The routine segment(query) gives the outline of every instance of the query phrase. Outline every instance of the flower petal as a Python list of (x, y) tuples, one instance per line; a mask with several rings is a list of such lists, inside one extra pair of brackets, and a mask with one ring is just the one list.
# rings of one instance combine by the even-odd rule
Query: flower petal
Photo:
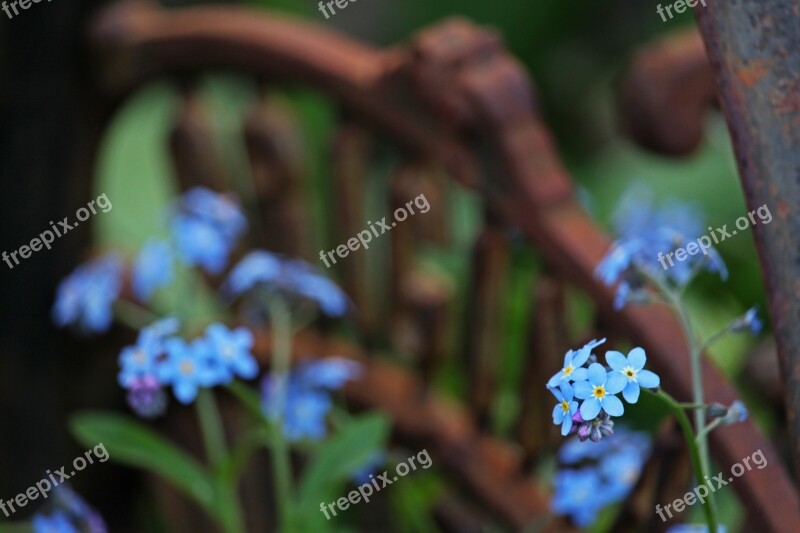
[(588, 370), (583, 367), (574, 370), (570, 377), (576, 382), (588, 380)]
[(548, 389), (555, 389), (559, 384), (562, 380), (562, 373), (560, 370), (559, 372), (552, 376), (548, 382), (547, 381), (547, 385)]
[(553, 424), (559, 424), (563, 421), (564, 417), (564, 412), (562, 406), (559, 404), (555, 404), (552, 414)]
[(561, 432), (562, 436), (567, 436), (572, 426), (573, 421), (572, 421), (571, 417), (564, 417), (561, 427)]
[(618, 371), (622, 371), (628, 365), (628, 361), (626, 357), (621, 352), (615, 351), (607, 351), (605, 355), (606, 361), (612, 370)]
[(563, 397), (562, 392), (558, 388), (554, 388), (548, 387), (548, 389), (555, 397), (559, 402), (563, 401)]
[(559, 400), (565, 400), (568, 402), (572, 401), (574, 397), (574, 392), (572, 386), (566, 381), (561, 383), (560, 388), (563, 397)]
[(640, 393), (640, 387), (638, 383), (634, 381), (629, 381), (622, 393), (624, 398), (628, 403), (633, 404), (637, 403)]
[(564, 365), (563, 363), (564, 368), (565, 368), (571, 364), (573, 360), (573, 356), (574, 352), (570, 349), (565, 353), (564, 358)]
[(590, 398), (583, 402), (580, 408), (581, 417), (586, 421), (596, 418), (600, 411), (601, 405), (599, 401), (595, 398)]
[(587, 347), (583, 347), (574, 353), (572, 359), (572, 363), (574, 367), (579, 367), (583, 366), (588, 359), (591, 352), (591, 348)]
[(660, 380), (659, 376), (652, 372), (648, 370), (642, 370), (637, 373), (637, 380), (640, 386), (646, 388), (656, 388), (660, 386)]
[(596, 386), (605, 385), (607, 378), (607, 373), (605, 369), (600, 363), (594, 363), (589, 367), (588, 372), (589, 381), (592, 385)]
[(618, 372), (609, 372), (608, 374), (607, 381), (605, 386), (607, 394), (616, 394), (620, 392), (624, 389), (628, 382), (627, 378), (622, 374)]
[(593, 388), (588, 381), (581, 381), (573, 383), (575, 397), (581, 399), (585, 399), (590, 397), (592, 393)]
[(646, 362), (647, 358), (644, 349), (640, 347), (636, 347), (630, 351), (628, 356), (628, 360), (633, 368), (638, 371), (642, 369)]
[(610, 395), (606, 395), (601, 402), (603, 409), (607, 413), (612, 416), (621, 416), (624, 412), (624, 407), (622, 403), (616, 396)]

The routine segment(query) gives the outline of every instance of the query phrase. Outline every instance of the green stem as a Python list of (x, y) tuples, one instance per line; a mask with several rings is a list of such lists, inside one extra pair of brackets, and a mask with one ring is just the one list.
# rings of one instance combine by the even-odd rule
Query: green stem
[(133, 329), (138, 330), (161, 318), (159, 315), (153, 312), (148, 309), (128, 300), (119, 299), (114, 302), (113, 307), (114, 314), (118, 321)]
[[(656, 393), (646, 389), (641, 389), (646, 392), (655, 396), (664, 402), (670, 410), (681, 428), (690, 453), (690, 457), (694, 468), (698, 483), (705, 483), (705, 479), (709, 474), (708, 470), (703, 464), (698, 444), (691, 425), (680, 404), (668, 394), (662, 390)], [(709, 532), (717, 532), (717, 526), (718, 522), (715, 502), (713, 497), (709, 497), (701, 504), (703, 508), (709, 530)]]
[(224, 480), (221, 475), (220, 468), (226, 461), (228, 454), (224, 434), (224, 430), (218, 408), (211, 389), (200, 389), (195, 404), (204, 444), (209, 461), (215, 473), (215, 487), (220, 505), (220, 516), (225, 531), (229, 533), (241, 533), (245, 531), (243, 516), (236, 492), (236, 479)]
[[(282, 425), (283, 418), (285, 415), (286, 393), (291, 353), (292, 329), (290, 313), (286, 303), (279, 297), (271, 297), (267, 303), (273, 338), (273, 349), (271, 365), (271, 373), (275, 393), (276, 411), (279, 415), (278, 426)], [(292, 486), (291, 461), (288, 444), (285, 438), (281, 427), (277, 427), (273, 434), (271, 450), (272, 454), (279, 516), (279, 530), (285, 533), (290, 533), (294, 530), (291, 504), (293, 491)]]

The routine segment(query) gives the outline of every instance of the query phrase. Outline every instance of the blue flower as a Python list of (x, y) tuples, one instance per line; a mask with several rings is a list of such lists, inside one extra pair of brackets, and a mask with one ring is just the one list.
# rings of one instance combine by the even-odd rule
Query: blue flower
[(551, 377), (547, 384), (547, 388), (556, 388), (561, 382), (578, 381), (583, 381), (587, 379), (587, 369), (583, 367), (591, 355), (592, 350), (598, 346), (604, 343), (606, 339), (593, 340), (577, 351), (570, 350), (565, 354), (563, 369)]
[(738, 400), (734, 400), (728, 409), (726, 414), (721, 419), (721, 424), (726, 425), (744, 421), (748, 418), (749, 414), (748, 410), (744, 403)]
[(123, 267), (121, 260), (116, 255), (107, 255), (80, 266), (60, 283), (57, 289), (56, 301), (52, 310), (53, 321), (59, 326), (74, 325), (86, 333), (102, 333), (110, 328), (113, 317), (113, 304), (119, 295), (121, 287), (121, 278)]
[(247, 220), (241, 210), (238, 198), (230, 194), (221, 194), (204, 187), (195, 187), (186, 192), (181, 199), (181, 208), (193, 216), (207, 220), (217, 228), (227, 238), (231, 240), (238, 239), (245, 231), (247, 227)]
[(758, 311), (756, 307), (752, 307), (742, 316), (732, 322), (729, 327), (729, 331), (736, 333), (749, 330), (753, 335), (757, 335), (761, 332), (763, 325), (758, 315)]
[(209, 222), (202, 219), (178, 215), (171, 222), (171, 230), (179, 258), (186, 264), (190, 266), (196, 265), (201, 267), (210, 274), (217, 274), (221, 272), (227, 263), (231, 248), (228, 238)]
[(645, 462), (651, 451), (650, 437), (645, 433), (628, 431), (622, 428), (616, 434), (596, 443), (585, 443), (574, 438), (567, 440), (558, 453), (559, 460), (571, 467), (558, 470), (555, 477), (555, 488), (551, 503), (551, 507), (555, 513), (569, 516), (579, 526), (584, 527), (592, 524), (603, 507), (621, 501), (627, 497), (638, 480)]
[(225, 376), (222, 370), (212, 363), (212, 349), (208, 341), (202, 338), (196, 339), (190, 344), (179, 338), (170, 338), (165, 341), (166, 358), (157, 368), (157, 376), (163, 384), (172, 385), (175, 396), (181, 403), (188, 404), (194, 400), (200, 387), (212, 387), (222, 382)]
[(68, 515), (61, 511), (57, 511), (50, 515), (36, 514), (33, 518), (33, 529), (34, 533), (80, 533), (78, 529), (71, 522)]
[(688, 256), (681, 262), (668, 254), (679, 248), (685, 248), (703, 232), (702, 219), (693, 207), (681, 202), (669, 201), (660, 209), (655, 205), (652, 194), (648, 191), (633, 189), (625, 195), (618, 207), (614, 224), (618, 238), (606, 256), (599, 264), (595, 272), (596, 276), (609, 286), (619, 283), (614, 304), (615, 309), (619, 309), (634, 297), (637, 302), (643, 300), (643, 280), (637, 276), (637, 271), (662, 280), (666, 284), (683, 287), (701, 270), (718, 273), (722, 279), (727, 279), (728, 274), (724, 262), (713, 247), (694, 247), (703, 252)]
[(660, 386), (660, 379), (655, 373), (643, 369), (647, 359), (644, 349), (638, 347), (631, 350), (627, 357), (621, 353), (616, 351), (608, 351), (606, 354), (606, 360), (612, 370), (625, 377), (627, 382), (622, 392), (624, 399), (629, 403), (633, 404), (637, 403), (640, 393), (640, 386), (651, 390)]
[(334, 283), (319, 273), (307, 263), (301, 260), (288, 258), (261, 250), (257, 250), (249, 253), (233, 268), (225, 284), (225, 291), (236, 297), (256, 287), (261, 286), (269, 290), (291, 295), (298, 295), (315, 301), (325, 313), (331, 316), (341, 316), (348, 310), (348, 299), (341, 289)]
[[(332, 358), (327, 360), (304, 363), (286, 376), (267, 375), (262, 382), (262, 398), (264, 410), (270, 419), (281, 422), (282, 430), (287, 439), (292, 442), (307, 438), (318, 440), (324, 437), (327, 430), (326, 417), (332, 406), (329, 390), (341, 387), (347, 379), (351, 379), (357, 375), (359, 365), (344, 359)], [(283, 408), (279, 403), (280, 397), (284, 398)]]
[(169, 284), (173, 278), (173, 269), (172, 254), (169, 244), (162, 240), (149, 240), (140, 250), (134, 262), (132, 270), (132, 287), (137, 298), (141, 301), (148, 301), (155, 290)]
[(609, 416), (620, 416), (625, 411), (622, 402), (614, 395), (622, 391), (626, 385), (626, 380), (621, 374), (614, 372), (606, 372), (603, 366), (598, 363), (593, 363), (588, 370), (588, 381), (579, 381), (574, 384), (574, 393), (576, 397), (584, 400), (580, 407), (580, 414), (585, 421), (593, 420), (600, 413), (601, 407)]
[(237, 240), (245, 232), (247, 225), (246, 220), (235, 197), (217, 193), (205, 188), (197, 187), (188, 191), (179, 199), (176, 211), (170, 223), (171, 231), (180, 259), (189, 266), (198, 265), (211, 274), (219, 274), (227, 263), (230, 254)]
[(251, 351), (254, 341), (252, 333), (247, 328), (239, 328), (231, 330), (221, 323), (213, 323), (206, 329), (205, 337), (210, 345), (212, 353), (220, 372), (222, 383), (229, 383), (235, 375), (247, 379), (254, 378), (258, 372), (258, 365)]
[(559, 402), (554, 408), (552, 414), (554, 424), (561, 425), (561, 432), (563, 436), (567, 435), (572, 427), (572, 416), (578, 411), (578, 403), (572, 400), (574, 396), (572, 387), (566, 382), (562, 382), (557, 389), (553, 388), (549, 389), (554, 395)]
[(581, 470), (562, 470), (557, 472), (554, 482), (554, 492), (550, 504), (551, 509), (558, 515), (567, 515), (580, 527), (586, 527), (594, 522), (600, 510), (610, 502), (606, 500), (601, 478), (596, 469), (585, 468)]
[(142, 329), (139, 334), (136, 345), (123, 348), (119, 358), (119, 362), (121, 369), (117, 379), (120, 385), (126, 388), (130, 388), (134, 382), (148, 376), (156, 376), (159, 359), (164, 353), (164, 340), (178, 331), (180, 324), (176, 318), (171, 317), (159, 320)]

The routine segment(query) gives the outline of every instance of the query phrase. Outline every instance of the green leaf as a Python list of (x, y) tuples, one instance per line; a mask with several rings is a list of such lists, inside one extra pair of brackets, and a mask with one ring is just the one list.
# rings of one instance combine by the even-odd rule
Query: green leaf
[(376, 413), (370, 413), (350, 420), (332, 437), (321, 445), (306, 471), (301, 482), (298, 501), (298, 509), (309, 509), (317, 507), (324, 497), (331, 488), (343, 483), (378, 450), (384, 447), (388, 438), (390, 427), (389, 420), (383, 415)]
[(129, 417), (111, 413), (85, 412), (72, 417), (70, 425), (71, 431), (82, 444), (92, 447), (102, 442), (108, 451), (110, 458), (118, 462), (150, 471), (162, 477), (200, 504), (213, 516), (217, 516), (217, 509), (214, 503), (215, 489), (210, 475), (198, 462), (188, 456), (177, 447), (144, 425)]

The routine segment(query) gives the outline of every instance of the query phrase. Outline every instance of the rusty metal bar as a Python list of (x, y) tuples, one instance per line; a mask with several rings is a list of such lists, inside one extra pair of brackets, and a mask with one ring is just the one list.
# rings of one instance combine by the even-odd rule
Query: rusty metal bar
[(722, 106), (731, 133), (748, 210), (767, 204), (777, 220), (774, 224), (752, 226), (768, 291), (769, 306), (781, 363), (792, 452), (796, 471), (800, 474), (800, 300), (800, 248), (797, 243), (800, 232), (800, 4), (795, 0), (742, 0), (735, 2), (712, 0), (706, 9), (697, 8), (697, 17), (713, 69)]

